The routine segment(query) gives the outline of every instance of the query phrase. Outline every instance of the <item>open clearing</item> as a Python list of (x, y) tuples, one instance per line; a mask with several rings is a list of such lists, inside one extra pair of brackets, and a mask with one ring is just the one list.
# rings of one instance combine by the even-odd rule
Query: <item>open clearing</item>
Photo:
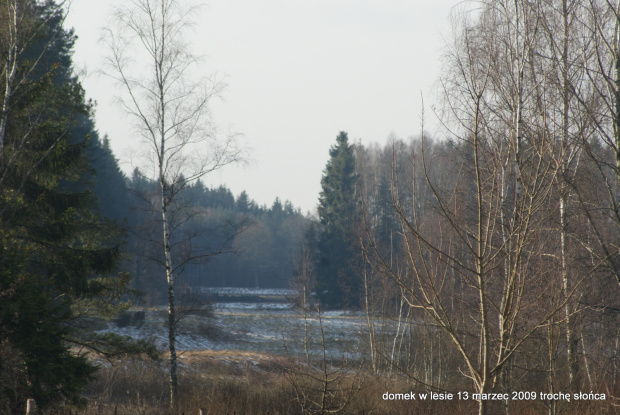
[[(216, 292), (220, 302), (213, 303), (213, 317), (205, 317), (198, 314), (187, 315), (180, 324), (176, 348), (181, 351), (226, 350), (300, 356), (305, 355), (306, 345), (311, 358), (318, 358), (322, 353), (322, 344), (324, 344), (327, 356), (336, 359), (342, 358), (344, 354), (354, 357), (360, 353), (361, 337), (367, 328), (364, 314), (357, 312), (331, 311), (319, 314), (315, 312), (306, 315), (295, 309), (286, 300), (286, 296), (290, 295), (290, 290), (233, 289), (224, 287)], [(103, 330), (142, 339), (150, 339), (162, 350), (167, 348), (166, 309), (146, 309), (144, 323), (137, 326), (118, 327), (114, 322), (110, 322), (107, 329)]]

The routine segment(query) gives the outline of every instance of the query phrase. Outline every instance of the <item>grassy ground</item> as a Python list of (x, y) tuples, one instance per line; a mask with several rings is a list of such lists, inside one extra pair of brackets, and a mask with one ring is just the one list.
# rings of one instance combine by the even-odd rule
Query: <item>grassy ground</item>
[[(316, 414), (334, 411), (347, 414), (426, 415), (454, 413), (465, 414), (477, 413), (476, 401), (435, 401), (383, 400), (383, 393), (427, 392), (408, 383), (403, 379), (388, 379), (366, 375), (362, 369), (349, 366), (310, 368), (302, 362), (283, 356), (275, 356), (262, 353), (227, 351), (185, 352), (180, 358), (180, 392), (179, 407), (173, 412), (168, 410), (168, 379), (165, 362), (154, 362), (146, 360), (127, 360), (112, 362), (102, 362), (102, 369), (87, 389), (88, 407), (79, 410), (79, 414), (89, 415), (198, 414), (202, 407), (208, 415), (241, 414)], [(603, 402), (573, 402), (560, 405), (558, 414), (614, 414), (616, 409), (610, 400)], [(545, 403), (538, 400), (531, 402), (513, 402), (510, 414), (540, 414), (549, 413)]]

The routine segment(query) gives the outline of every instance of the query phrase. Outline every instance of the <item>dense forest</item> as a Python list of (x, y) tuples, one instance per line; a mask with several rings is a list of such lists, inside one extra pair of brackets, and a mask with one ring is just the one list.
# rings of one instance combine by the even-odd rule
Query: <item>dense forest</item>
[[(547, 391), (616, 388), (619, 375), (620, 275), (618, 271), (620, 143), (618, 84), (617, 11), (609, 3), (543, 2), (487, 2), (455, 21), (453, 39), (444, 57), (444, 70), (440, 79), (443, 108), (439, 113), (447, 134), (432, 140), (422, 129), (420, 137), (408, 142), (394, 138), (385, 148), (353, 146), (359, 224), (349, 228), (349, 240), (360, 249), (347, 260), (357, 264), (358, 303), (364, 304), (369, 317), (372, 368), (380, 373), (397, 367), (415, 381), (444, 391), (460, 381), (467, 381), (479, 396), (500, 391), (530, 390)], [(479, 414), (509, 412), (511, 403), (478, 399)], [(384, 335), (382, 322), (397, 319), (401, 335)], [(319, 210), (322, 225), (328, 229), (334, 221)], [(559, 411), (557, 403), (549, 403), (548, 413)]]
[[(177, 255), (195, 255), (198, 250), (205, 253), (204, 257), (189, 258), (182, 270), (180, 278), (184, 288), (213, 287), (289, 288), (299, 246), (310, 219), (288, 201), (282, 203), (278, 197), (270, 207), (257, 205), (244, 190), (236, 198), (227, 187), (207, 188), (199, 180), (181, 191), (179, 202), (183, 209), (183, 215), (177, 216), (180, 238)], [(133, 276), (133, 286), (146, 294), (144, 298), (146, 304), (159, 304), (165, 296), (165, 280), (161, 274), (161, 268), (155, 259), (159, 253), (157, 249), (158, 234), (155, 225), (157, 219), (146, 199), (156, 191), (156, 184), (146, 179), (136, 170), (132, 176), (116, 193), (125, 197), (132, 212), (127, 214), (130, 235), (127, 252), (131, 263), (127, 265)], [(199, 248), (188, 249), (188, 245)]]
[[(107, 137), (100, 137), (94, 123), (94, 109), (74, 72), (71, 57), (75, 34), (63, 27), (64, 5), (51, 1), (10, 0), (2, 2), (0, 44), (3, 59), (0, 122), (0, 413), (23, 413), (30, 397), (43, 409), (85, 405), (83, 390), (102, 367), (92, 356), (117, 359), (128, 355), (158, 357), (153, 344), (96, 329), (130, 306), (166, 306), (168, 395), (157, 402), (173, 410), (181, 406), (179, 375), (185, 375), (176, 350), (179, 302), (202, 287), (294, 288), (294, 310), (319, 322), (323, 360), (299, 366), (289, 355), (287, 377), (292, 391), (277, 402), (300, 404), (299, 413), (344, 412), (363, 387), (357, 376), (433, 391), (472, 391), (480, 415), (530, 410), (509, 399), (485, 399), (497, 393), (545, 393), (595, 391), (617, 401), (620, 389), (620, 24), (619, 9), (607, 2), (487, 2), (455, 19), (453, 39), (445, 52), (440, 80), (441, 108), (433, 108), (444, 129), (433, 138), (423, 130), (414, 138), (389, 137), (385, 146), (352, 144), (346, 131), (337, 134), (322, 176), (316, 217), (277, 197), (271, 206), (259, 206), (245, 190), (236, 196), (226, 187), (205, 187), (207, 174), (245, 159), (233, 136), (215, 137), (207, 104), (219, 86), (187, 82), (185, 71), (195, 63), (181, 36), (189, 13), (179, 13), (177, 1), (136, 0), (137, 9), (117, 9), (119, 28), (106, 30), (107, 68), (125, 93), (120, 99), (137, 124), (148, 162), (127, 176), (121, 171)], [(364, 317), (354, 371), (344, 350), (342, 362), (327, 362), (322, 311), (349, 310)], [(126, 67), (121, 41), (131, 38), (147, 50), (153, 72)], [(548, 414), (562, 413), (568, 408), (555, 398), (535, 403)]]
[[(190, 243), (206, 253), (205, 257), (190, 259), (182, 270), (181, 280), (185, 288), (200, 287), (236, 287), (289, 288), (301, 242), (312, 219), (289, 201), (283, 202), (277, 197), (271, 206), (259, 206), (244, 190), (236, 197), (224, 186), (209, 189), (199, 180), (183, 189), (178, 202), (184, 213), (177, 218), (184, 244)], [(131, 273), (132, 279), (131, 286), (142, 293), (141, 297), (145, 304), (161, 304), (165, 295), (165, 281), (158, 261), (156, 223), (158, 219), (149, 203), (157, 189), (157, 183), (144, 177), (137, 168), (129, 178), (123, 174), (106, 138), (101, 140), (91, 121), (75, 130), (75, 134), (89, 135), (89, 140), (85, 152), (90, 168), (84, 180), (85, 186), (91, 190), (96, 200), (96, 210), (99, 216), (115, 222), (125, 233), (123, 269)], [(179, 250), (185, 249), (180, 242)]]

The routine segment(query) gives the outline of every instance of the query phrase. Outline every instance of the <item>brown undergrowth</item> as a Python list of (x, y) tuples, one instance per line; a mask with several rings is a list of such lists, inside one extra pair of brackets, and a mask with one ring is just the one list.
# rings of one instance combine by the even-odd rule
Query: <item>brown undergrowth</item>
[[(402, 379), (388, 379), (365, 374), (362, 370), (341, 371), (338, 377), (326, 387), (321, 381), (321, 371), (288, 357), (248, 352), (224, 351), (185, 352), (180, 359), (179, 407), (172, 413), (168, 408), (168, 376), (165, 363), (146, 360), (122, 360), (102, 363), (101, 370), (85, 391), (89, 406), (76, 412), (81, 415), (159, 415), (178, 414), (197, 415), (202, 407), (208, 415), (243, 414), (254, 415), (339, 413), (346, 414), (427, 415), (452, 413), (471, 414), (477, 413), (477, 404), (472, 401), (437, 401), (383, 400), (384, 393), (426, 392)], [(611, 401), (566, 405), (561, 411), (565, 414), (613, 414), (615, 409)], [(549, 413), (543, 402), (517, 402), (512, 405), (510, 413), (517, 415)], [(311, 400), (319, 403), (324, 394), (336, 407), (328, 408), (307, 404)], [(68, 410), (58, 414), (69, 414)], [(338, 412), (328, 412), (339, 408)], [(347, 404), (338, 406), (348, 400)]]

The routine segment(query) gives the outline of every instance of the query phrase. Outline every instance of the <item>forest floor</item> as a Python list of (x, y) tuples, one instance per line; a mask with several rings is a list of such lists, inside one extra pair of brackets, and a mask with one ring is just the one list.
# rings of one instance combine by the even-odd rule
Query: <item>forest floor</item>
[[(285, 355), (275, 355), (267, 353), (219, 350), (215, 351), (185, 351), (179, 357), (179, 405), (173, 412), (168, 409), (168, 373), (166, 361), (131, 359), (101, 362), (101, 370), (86, 390), (87, 406), (71, 415), (160, 415), (177, 414), (198, 415), (202, 408), (204, 415), (319, 414), (335, 413), (350, 414), (413, 415), (478, 414), (477, 402), (458, 400), (455, 395), (451, 400), (431, 399), (428, 390), (414, 386), (403, 377), (394, 376), (390, 379), (369, 374), (367, 368), (348, 364), (325, 365), (321, 362), (314, 363), (311, 367), (302, 359)], [(618, 409), (612, 400), (559, 403), (556, 408), (556, 414), (616, 414)], [(517, 415), (549, 414), (548, 402), (535, 400), (511, 402), (510, 414)], [(417, 399), (386, 399), (385, 393), (415, 394)], [(426, 394), (426, 399), (420, 399), (420, 394)], [(498, 407), (498, 413), (505, 413)]]
[(473, 413), (475, 408), (474, 403), (443, 402), (439, 403), (383, 400), (382, 396), (387, 391), (410, 392), (411, 386), (402, 380), (394, 381), (370, 376), (354, 367), (343, 365), (327, 365), (324, 372), (321, 363), (311, 368), (300, 359), (284, 355), (275, 355), (266, 353), (217, 350), (219, 351), (186, 351), (180, 355), (179, 406), (173, 413), (168, 408), (168, 373), (166, 361), (156, 361), (137, 359), (128, 359), (102, 362), (101, 369), (86, 391), (88, 406), (79, 411), (80, 415), (102, 415), (123, 414), (130, 415), (199, 414), (200, 409), (204, 409), (204, 415), (247, 414), (308, 414), (333, 412), (351, 414), (394, 414)]
[[(201, 408), (205, 415), (318, 414), (324, 413), (399, 415), (443, 415), (447, 413), (476, 414), (478, 410), (475, 400), (458, 400), (455, 391), (468, 389), (471, 384), (455, 385), (453, 399), (431, 399), (428, 390), (409, 381), (396, 370), (391, 371), (391, 377), (373, 375), (367, 357), (365, 330), (367, 322), (362, 313), (337, 311), (304, 315), (282, 299), (288, 293), (229, 290), (218, 292), (221, 302), (213, 304), (208, 314), (190, 313), (183, 320), (179, 336), (179, 405), (173, 412), (169, 410), (169, 372), (164, 352), (166, 343), (165, 309), (133, 309), (133, 313), (144, 313), (143, 321), (136, 322), (134, 318), (121, 328), (111, 321), (102, 326), (102, 330), (152, 340), (162, 351), (162, 360), (135, 359), (97, 360), (100, 370), (85, 392), (87, 406), (79, 410), (78, 415), (198, 415)], [(556, 402), (556, 414), (614, 414), (618, 412), (612, 400), (605, 401)], [(510, 415), (549, 414), (549, 402), (538, 400), (511, 402)], [(388, 335), (398, 330), (389, 323), (381, 328)], [(247, 301), (252, 296), (261, 295), (262, 301)], [(416, 393), (417, 400), (407, 399), (405, 394)], [(76, 415), (75, 409), (68, 410), (61, 415)], [(391, 399), (387, 394), (401, 394), (399, 399)], [(419, 393), (426, 394), (426, 399), (420, 399)]]

